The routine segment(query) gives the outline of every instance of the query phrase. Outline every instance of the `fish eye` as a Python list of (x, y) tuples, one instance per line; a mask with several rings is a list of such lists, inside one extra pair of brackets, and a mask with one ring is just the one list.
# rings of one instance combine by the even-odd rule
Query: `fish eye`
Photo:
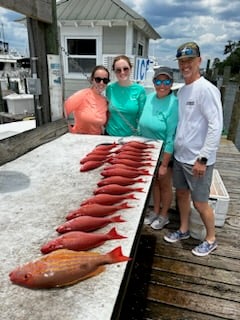
[(24, 274), (24, 279), (27, 280), (31, 278), (31, 273), (28, 273)]

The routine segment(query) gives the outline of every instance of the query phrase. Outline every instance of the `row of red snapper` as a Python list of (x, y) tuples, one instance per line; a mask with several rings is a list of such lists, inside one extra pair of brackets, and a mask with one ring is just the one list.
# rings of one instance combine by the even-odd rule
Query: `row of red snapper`
[(37, 259), (16, 268), (9, 274), (10, 280), (15, 284), (30, 288), (47, 288), (67, 286), (96, 275), (105, 270), (104, 265), (127, 261), (132, 259), (123, 255), (121, 246), (105, 254), (101, 254), (94, 252), (86, 251), (99, 246), (108, 240), (117, 239), (123, 239), (127, 236), (119, 235), (114, 226), (107, 234), (90, 232), (99, 229), (111, 223), (115, 223), (126, 222), (120, 215), (109, 217), (113, 214), (120, 210), (131, 208), (128, 203), (123, 201), (129, 199), (137, 199), (133, 192), (144, 192), (143, 188), (138, 188), (134, 187), (134, 183), (145, 182), (141, 176), (148, 175), (152, 175), (144, 167), (152, 165), (151, 150), (154, 146), (153, 144), (136, 141), (129, 141), (123, 145), (119, 145), (115, 143), (98, 145), (80, 161), (80, 172), (87, 171), (106, 165), (101, 172), (103, 178), (98, 182), (97, 187), (93, 192), (94, 195), (81, 203), (79, 208), (73, 211), (69, 212), (64, 223), (57, 227), (56, 231), (62, 235), (48, 242), (41, 247), (41, 251), (44, 255)]

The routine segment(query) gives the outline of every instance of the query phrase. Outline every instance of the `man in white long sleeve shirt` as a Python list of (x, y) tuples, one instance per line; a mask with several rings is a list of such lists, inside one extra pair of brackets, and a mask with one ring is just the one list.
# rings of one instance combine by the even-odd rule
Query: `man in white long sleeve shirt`
[(200, 69), (201, 59), (199, 46), (194, 42), (189, 42), (180, 46), (177, 51), (176, 58), (178, 59), (179, 69), (183, 76), (185, 84), (178, 92), (179, 106), (179, 121), (175, 139), (174, 153), (173, 183), (176, 190), (177, 201), (180, 214), (180, 229), (163, 237), (166, 241), (172, 243), (190, 237), (189, 228), (189, 217), (191, 210), (190, 202), (191, 198), (195, 208), (199, 213), (206, 228), (206, 239), (191, 251), (198, 256), (205, 256), (217, 248), (217, 242), (215, 236), (215, 224), (213, 211), (208, 202), (211, 184), (213, 169), (216, 159), (216, 155), (221, 136), (223, 124), (222, 107), (220, 91), (200, 74)]

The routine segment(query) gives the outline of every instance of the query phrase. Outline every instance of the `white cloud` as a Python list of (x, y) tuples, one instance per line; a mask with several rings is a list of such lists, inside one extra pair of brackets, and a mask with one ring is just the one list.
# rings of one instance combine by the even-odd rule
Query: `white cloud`
[(239, 14), (240, 10), (240, 0), (234, 0), (227, 2), (224, 0), (203, 0), (195, 1), (190, 4), (188, 0), (169, 0), (165, 2), (157, 0), (152, 0), (151, 3), (147, 0), (121, 0), (135, 10), (145, 18), (156, 30), (163, 38), (155, 42), (151, 41), (150, 49), (150, 54), (155, 54), (162, 63), (174, 67), (178, 66), (174, 58), (177, 47), (182, 43), (193, 40), (197, 42), (200, 46), (204, 64), (209, 58), (212, 62), (216, 57), (223, 61), (226, 57), (223, 53), (225, 46), (229, 40), (238, 41), (240, 40), (239, 32), (240, 26)]
[[(217, 57), (222, 61), (227, 57), (223, 55), (224, 48), (228, 40), (239, 41), (240, 19), (239, 20), (240, 4), (240, 0), (233, 0), (229, 2), (225, 0), (202, 0), (194, 1), (190, 3), (189, 0), (170, 0), (166, 1), (154, 0), (121, 0), (127, 5), (145, 18), (160, 35), (162, 39), (150, 42), (150, 55), (155, 55), (164, 64), (175, 67), (178, 64), (174, 60), (176, 49), (181, 43), (192, 40), (196, 41), (200, 45), (204, 62), (206, 58), (212, 60)], [(1, 28), (1, 23), (4, 25), (5, 37), (11, 46), (25, 53), (26, 47), (28, 46), (27, 33), (26, 28), (21, 24), (13, 22), (18, 14), (0, 7), (0, 30)]]

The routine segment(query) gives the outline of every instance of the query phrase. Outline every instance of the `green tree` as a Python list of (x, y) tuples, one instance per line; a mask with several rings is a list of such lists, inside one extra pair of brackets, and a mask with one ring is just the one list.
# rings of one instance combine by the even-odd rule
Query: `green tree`
[(224, 61), (220, 62), (216, 62), (216, 58), (215, 61), (215, 68), (216, 66), (219, 70), (219, 73), (222, 74), (225, 66), (230, 66), (231, 68), (231, 72), (232, 76), (235, 76), (239, 74), (240, 72), (240, 41), (233, 41), (229, 40), (227, 45), (225, 45), (224, 52), (224, 54), (229, 54), (229, 55)]

